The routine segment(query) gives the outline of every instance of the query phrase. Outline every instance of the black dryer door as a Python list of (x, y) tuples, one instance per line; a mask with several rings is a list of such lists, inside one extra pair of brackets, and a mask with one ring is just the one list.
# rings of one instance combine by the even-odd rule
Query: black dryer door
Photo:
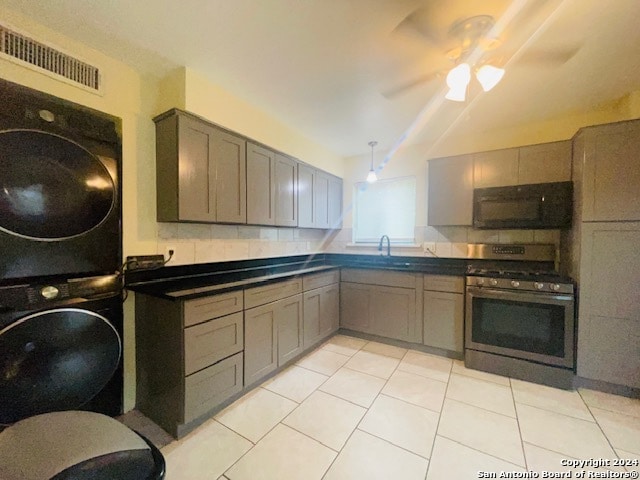
[(114, 373), (119, 363), (121, 352), (121, 340), (113, 325), (103, 316), (91, 311), (73, 308), (61, 308), (39, 312), (23, 317), (0, 330), (0, 424), (7, 425), (28, 417), (46, 412), (78, 409), (102, 390)]
[(77, 143), (57, 135), (36, 130), (17, 129), (0, 131), (0, 229), (10, 234), (37, 241), (52, 241), (68, 239), (84, 234), (102, 223), (114, 206), (116, 198), (116, 187), (108, 171), (99, 159)]

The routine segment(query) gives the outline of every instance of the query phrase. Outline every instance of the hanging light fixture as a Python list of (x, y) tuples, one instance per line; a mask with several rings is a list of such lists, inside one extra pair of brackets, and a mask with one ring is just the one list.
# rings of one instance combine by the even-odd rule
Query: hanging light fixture
[(376, 141), (371, 141), (367, 144), (371, 147), (371, 163), (370, 170), (367, 176), (366, 181), (369, 183), (373, 183), (377, 181), (377, 176), (373, 167), (373, 150), (377, 143)]
[(469, 64), (465, 63), (461, 63), (452, 69), (448, 74), (446, 80), (447, 86), (449, 87), (449, 91), (445, 96), (447, 99), (461, 102), (465, 100), (467, 87), (471, 78), (470, 70), (471, 71)]

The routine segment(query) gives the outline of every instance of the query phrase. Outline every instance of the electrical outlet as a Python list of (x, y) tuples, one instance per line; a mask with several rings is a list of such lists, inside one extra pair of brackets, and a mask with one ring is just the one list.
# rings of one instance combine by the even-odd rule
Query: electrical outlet
[(424, 242), (423, 245), (423, 252), (428, 255), (435, 256), (436, 248), (436, 242)]
[(169, 259), (175, 257), (176, 251), (176, 247), (174, 246), (166, 246), (164, 252), (164, 258), (167, 263), (171, 263)]

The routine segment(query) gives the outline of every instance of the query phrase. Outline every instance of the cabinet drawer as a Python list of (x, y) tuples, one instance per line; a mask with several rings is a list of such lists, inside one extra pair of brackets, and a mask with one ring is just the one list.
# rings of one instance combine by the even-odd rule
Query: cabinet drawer
[(261, 305), (273, 302), (302, 292), (302, 279), (300, 278), (290, 280), (252, 288), (244, 290), (244, 297), (245, 309), (249, 309)]
[(195, 419), (213, 409), (226, 399), (242, 390), (243, 386), (242, 378), (243, 364), (242, 353), (239, 353), (212, 366), (185, 378), (185, 392), (184, 419), (185, 423)]
[(464, 277), (441, 275), (424, 275), (424, 290), (445, 292), (458, 293), (464, 293), (465, 282)]
[(339, 270), (336, 269), (332, 271), (314, 274), (307, 275), (303, 277), (303, 290), (306, 291), (337, 283), (339, 282)]
[(184, 346), (185, 374), (188, 375), (215, 363), (220, 360), (241, 351), (243, 347), (243, 313), (239, 312), (234, 314), (216, 319), (184, 329)]
[(184, 302), (184, 326), (186, 327), (215, 318), (242, 311), (243, 307), (243, 295), (241, 290), (188, 301)]
[(341, 281), (346, 282), (396, 287), (407, 288), (416, 288), (416, 279), (414, 274), (382, 270), (354, 269), (347, 268), (342, 270), (341, 275)]

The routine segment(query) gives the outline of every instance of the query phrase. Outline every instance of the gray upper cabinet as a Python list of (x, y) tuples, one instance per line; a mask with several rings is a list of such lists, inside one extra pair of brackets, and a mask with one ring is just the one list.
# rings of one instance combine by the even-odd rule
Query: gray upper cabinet
[(576, 161), (582, 161), (582, 178), (578, 180), (582, 183), (583, 193), (583, 221), (640, 221), (640, 203), (639, 199), (640, 185), (640, 121), (631, 121), (585, 128), (578, 135), (582, 141), (583, 148), (576, 152)]
[(323, 172), (317, 170), (314, 179), (314, 198), (313, 198), (315, 218), (314, 227), (317, 228), (326, 229), (330, 227), (328, 202), (329, 186), (329, 175)]
[(246, 223), (246, 205), (245, 140), (182, 112), (173, 111), (156, 119), (156, 147), (157, 217), (158, 221), (182, 221), (205, 222)]
[(342, 179), (301, 163), (298, 167), (298, 226), (302, 228), (317, 228), (321, 229), (336, 228), (342, 228)]
[(275, 161), (275, 224), (278, 226), (291, 226), (293, 227), (298, 225), (298, 195), (297, 191), (298, 171), (298, 161), (280, 154), (276, 154)]
[(314, 181), (316, 174), (316, 169), (304, 164), (299, 164), (298, 169), (298, 226), (304, 228), (313, 228), (315, 225), (314, 198)]
[(428, 224), (433, 226), (452, 225), (472, 225), (473, 193), (473, 158), (470, 154), (461, 156), (433, 159), (428, 162)]
[(571, 180), (571, 165), (572, 141), (561, 141), (521, 147), (519, 151), (518, 176), (518, 184), (530, 184), (552, 182), (562, 182)]
[(333, 176), (329, 176), (328, 189), (328, 212), (329, 228), (335, 229), (342, 228), (343, 182), (341, 178)]
[(247, 147), (247, 223), (258, 225), (276, 225), (276, 156), (275, 152), (263, 147), (248, 142)]
[(473, 154), (474, 166), (474, 188), (481, 188), (514, 185), (518, 184), (518, 148), (504, 149), (478, 153)]

